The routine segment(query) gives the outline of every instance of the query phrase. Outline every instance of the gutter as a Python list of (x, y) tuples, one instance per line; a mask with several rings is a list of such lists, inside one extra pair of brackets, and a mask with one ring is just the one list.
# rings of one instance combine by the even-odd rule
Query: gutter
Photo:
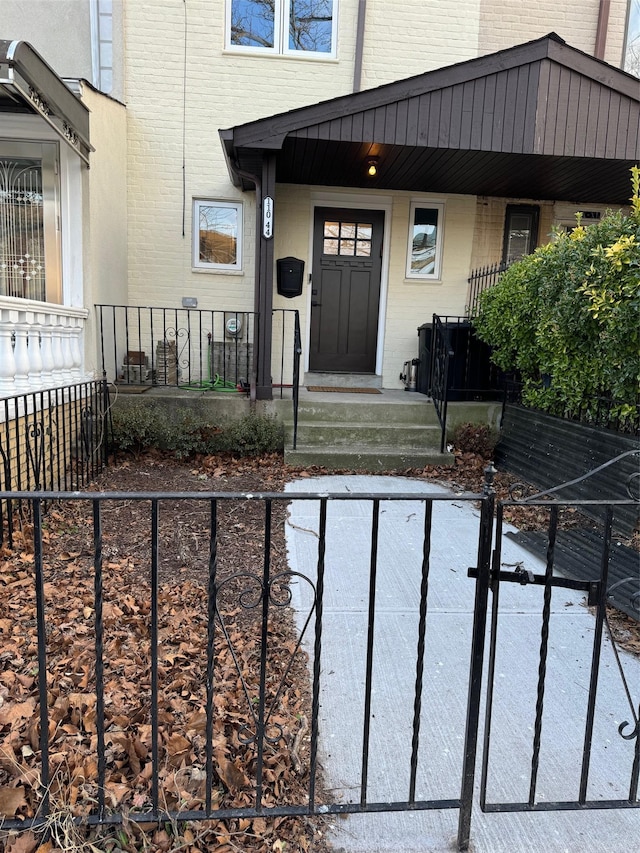
[[(260, 176), (242, 170), (238, 165), (229, 155), (227, 161), (229, 169), (236, 178), (245, 180), (254, 184), (256, 197), (256, 238), (254, 242), (254, 310), (259, 317), (258, 328), (254, 325), (254, 353), (258, 353), (258, 340), (255, 336), (260, 334), (260, 327), (262, 323), (261, 316), (259, 309), (260, 303), (260, 248), (262, 193), (262, 185)], [(256, 376), (252, 370), (250, 389), (250, 400), (252, 404), (256, 402)], [(240, 181), (236, 184), (236, 180), (232, 181), (236, 186), (240, 185)]]
[(358, 11), (355, 49), (353, 89), (354, 94), (361, 90), (361, 83), (363, 59), (363, 50), (365, 26), (366, 14), (366, 0), (359, 0)]
[(610, 0), (600, 0), (598, 14), (598, 18), (595, 42), (594, 55), (597, 59), (603, 60), (605, 55), (608, 25), (610, 14)]

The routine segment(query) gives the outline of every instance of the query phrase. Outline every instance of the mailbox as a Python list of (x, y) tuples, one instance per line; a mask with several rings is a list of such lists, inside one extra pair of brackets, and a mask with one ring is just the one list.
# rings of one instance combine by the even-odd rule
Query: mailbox
[(285, 297), (290, 298), (302, 295), (304, 268), (304, 261), (293, 257), (286, 257), (276, 260), (277, 270), (277, 293)]

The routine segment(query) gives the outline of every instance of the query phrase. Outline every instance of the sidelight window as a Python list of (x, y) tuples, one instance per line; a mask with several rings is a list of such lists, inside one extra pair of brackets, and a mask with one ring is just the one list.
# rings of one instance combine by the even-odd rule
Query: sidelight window
[(444, 204), (411, 203), (406, 278), (435, 279), (440, 279), (440, 273), (443, 237)]

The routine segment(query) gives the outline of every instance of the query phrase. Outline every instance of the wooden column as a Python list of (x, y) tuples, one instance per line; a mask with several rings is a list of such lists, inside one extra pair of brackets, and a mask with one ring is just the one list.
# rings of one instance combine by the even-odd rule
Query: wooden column
[[(257, 257), (258, 266), (257, 273), (258, 288), (256, 309), (259, 313), (258, 326), (256, 392), (256, 399), (272, 399), (271, 355), (272, 351), (272, 325), (274, 246), (273, 237), (265, 238), (263, 231), (263, 217), (264, 199), (269, 197), (275, 201), (276, 153), (265, 152), (262, 167), (262, 183), (260, 199), (256, 212), (256, 225), (259, 250)], [(276, 212), (274, 216), (275, 228), (278, 227)]]

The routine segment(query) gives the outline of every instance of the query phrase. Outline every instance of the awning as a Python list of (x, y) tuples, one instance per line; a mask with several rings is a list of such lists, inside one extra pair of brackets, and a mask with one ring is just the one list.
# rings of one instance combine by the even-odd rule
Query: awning
[(27, 42), (0, 40), (0, 113), (38, 113), (80, 157), (88, 165), (91, 150), (89, 128), (89, 110), (70, 90), (63, 81), (32, 47)]
[[(372, 89), (340, 97), (219, 131), (234, 182), (248, 190), (252, 185), (242, 173), (258, 174), (265, 153), (276, 155), (276, 180), (280, 183), (304, 184), (569, 201), (627, 205), (631, 192), (629, 168), (640, 161), (640, 80), (568, 45), (553, 32), (535, 41)], [(367, 160), (377, 157), (377, 175), (367, 176)]]

